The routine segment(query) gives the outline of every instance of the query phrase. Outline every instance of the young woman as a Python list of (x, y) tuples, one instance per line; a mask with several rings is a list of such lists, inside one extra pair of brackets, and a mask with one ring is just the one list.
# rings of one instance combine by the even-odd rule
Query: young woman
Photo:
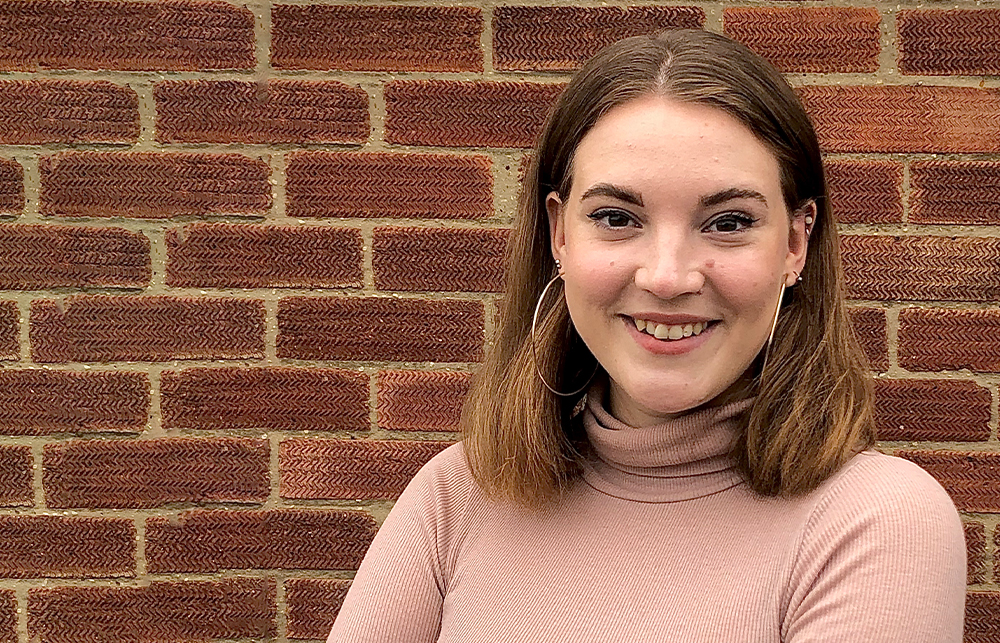
[(360, 569), (330, 635), (329, 642), (693, 642), (961, 642), (965, 584), (965, 553), (960, 519), (944, 490), (916, 465), (872, 451), (874, 432), (867, 369), (845, 315), (837, 238), (815, 132), (792, 90), (772, 67), (736, 42), (699, 30), (623, 40), (601, 52), (578, 73), (555, 108), (533, 154), (511, 247), (499, 334), (465, 406), (464, 440), (436, 457), (415, 477), (386, 520)]

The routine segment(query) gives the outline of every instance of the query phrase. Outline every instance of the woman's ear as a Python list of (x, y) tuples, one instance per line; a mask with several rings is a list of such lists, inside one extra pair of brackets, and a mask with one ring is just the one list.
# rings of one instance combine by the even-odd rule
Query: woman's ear
[(788, 253), (785, 264), (785, 273), (789, 275), (792, 282), (789, 286), (794, 285), (796, 277), (801, 275), (805, 264), (808, 248), (809, 235), (815, 226), (818, 213), (818, 209), (815, 201), (811, 200), (796, 210), (793, 214), (789, 231)]
[(554, 259), (561, 260), (565, 243), (565, 235), (564, 206), (557, 192), (553, 191), (547, 195), (545, 204), (548, 220), (550, 236), (551, 250)]

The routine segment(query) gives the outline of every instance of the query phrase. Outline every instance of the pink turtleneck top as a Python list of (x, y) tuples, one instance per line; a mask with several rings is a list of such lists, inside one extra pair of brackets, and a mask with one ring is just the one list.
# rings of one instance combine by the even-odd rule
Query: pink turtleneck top
[(759, 497), (742, 481), (729, 454), (738, 416), (750, 401), (700, 410), (659, 426), (637, 429), (611, 418), (592, 391), (582, 417), (593, 452), (581, 476), (555, 509), (539, 514), (485, 498), (472, 478), (460, 443), (449, 447), (423, 467), (396, 503), (360, 567), (327, 641), (340, 643), (657, 642), (961, 643), (965, 589), (965, 551), (961, 521), (949, 497), (937, 482), (913, 463), (874, 452), (862, 452), (810, 495), (789, 499)]

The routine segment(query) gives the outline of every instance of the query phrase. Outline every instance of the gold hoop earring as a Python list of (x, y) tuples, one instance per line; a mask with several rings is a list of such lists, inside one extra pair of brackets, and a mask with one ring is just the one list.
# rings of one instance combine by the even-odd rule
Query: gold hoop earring
[(767, 342), (765, 348), (764, 359), (761, 370), (761, 374), (765, 369), (771, 350), (773, 339), (783, 300), (784, 293), (787, 287), (785, 281), (787, 278), (787, 273), (783, 273), (777, 306), (775, 312), (772, 322)]
[(557, 390), (547, 382), (539, 367), (535, 344), (536, 329), (537, 321), (541, 306), (550, 287), (555, 283), (557, 279), (561, 278), (561, 274), (558, 274), (547, 283), (539, 297), (532, 319), (530, 339), (532, 357), (537, 376), (546, 388), (555, 395), (562, 397), (571, 397), (580, 393), (587, 389), (591, 382), (599, 367), (599, 363), (595, 364), (595, 370), (582, 386), (576, 390), (571, 392), (562, 392)]

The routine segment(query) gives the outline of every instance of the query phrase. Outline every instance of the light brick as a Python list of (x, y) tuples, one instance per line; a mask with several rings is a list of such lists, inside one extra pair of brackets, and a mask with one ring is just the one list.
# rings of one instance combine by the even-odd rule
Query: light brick
[(395, 371), (381, 371), (378, 376), (378, 423), (381, 428), (392, 430), (415, 431), (458, 431), (462, 404), (470, 386), (471, 374), (462, 372)]

